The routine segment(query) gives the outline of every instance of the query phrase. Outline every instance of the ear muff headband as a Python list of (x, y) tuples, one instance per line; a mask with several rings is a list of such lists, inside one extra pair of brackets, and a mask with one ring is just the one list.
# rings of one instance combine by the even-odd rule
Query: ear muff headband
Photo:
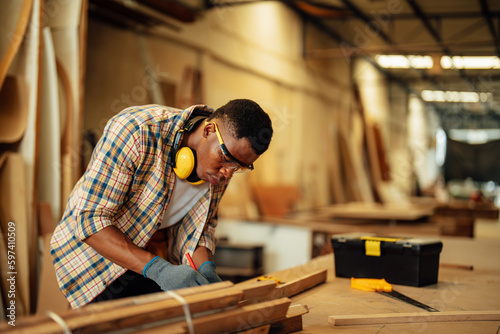
[[(176, 133), (173, 146), (171, 153), (170, 165), (174, 168), (174, 172), (180, 179), (184, 179), (193, 184), (200, 184), (205, 182), (199, 178), (196, 173), (196, 152), (188, 147), (183, 147), (179, 148), (181, 142), (182, 134), (185, 132), (190, 132), (196, 125), (198, 123), (208, 117), (207, 115), (199, 115), (193, 114), (193, 116), (189, 119), (184, 127)], [(172, 159), (174, 153), (176, 159)]]

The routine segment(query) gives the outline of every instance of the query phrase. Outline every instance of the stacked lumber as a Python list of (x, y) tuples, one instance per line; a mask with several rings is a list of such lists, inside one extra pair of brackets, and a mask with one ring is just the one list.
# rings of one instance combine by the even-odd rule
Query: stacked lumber
[(237, 332), (254, 333), (291, 333), (302, 329), (302, 315), (308, 312), (307, 306), (291, 305), (290, 297), (313, 287), (326, 281), (326, 270), (321, 270), (278, 286), (275, 280), (245, 282), (235, 285), (229, 281), (196, 287), (177, 290), (172, 294), (163, 292), (147, 295), (91, 304), (80, 309), (67, 311), (56, 314), (49, 312), (44, 315), (31, 316), (18, 319), (14, 328), (6, 323), (0, 324), (0, 333), (39, 333), (39, 334), (76, 332), (81, 333), (140, 333), (144, 334), (163, 333), (233, 333)]

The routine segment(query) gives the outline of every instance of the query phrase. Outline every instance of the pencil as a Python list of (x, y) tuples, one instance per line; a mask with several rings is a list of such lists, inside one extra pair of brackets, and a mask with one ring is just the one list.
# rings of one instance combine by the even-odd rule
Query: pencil
[(192, 258), (189, 253), (186, 253), (186, 256), (191, 267), (195, 270), (197, 270), (197, 269), (192, 259)]

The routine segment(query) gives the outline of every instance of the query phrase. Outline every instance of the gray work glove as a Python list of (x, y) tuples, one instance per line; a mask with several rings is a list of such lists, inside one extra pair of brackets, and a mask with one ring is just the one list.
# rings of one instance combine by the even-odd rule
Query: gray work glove
[(206, 261), (199, 267), (198, 271), (211, 283), (222, 282), (221, 278), (217, 275), (215, 263), (211, 261)]
[(153, 280), (159, 285), (161, 289), (165, 291), (202, 285), (209, 283), (207, 279), (197, 271), (186, 265), (174, 265), (158, 256), (157, 256), (146, 265), (143, 271), (143, 276), (144, 276)]

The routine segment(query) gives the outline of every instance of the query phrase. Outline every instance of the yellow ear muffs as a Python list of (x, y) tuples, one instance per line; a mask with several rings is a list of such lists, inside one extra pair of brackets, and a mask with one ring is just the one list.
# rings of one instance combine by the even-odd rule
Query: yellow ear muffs
[(176, 156), (174, 171), (177, 176), (182, 180), (186, 179), (190, 183), (196, 185), (205, 182), (199, 178), (196, 173), (196, 157), (195, 153), (191, 148), (187, 147), (182, 147), (177, 151)]
[(194, 169), (196, 163), (194, 154), (192, 150), (188, 147), (182, 147), (177, 151), (176, 156), (174, 171), (177, 176), (181, 179), (186, 179), (190, 176)]

